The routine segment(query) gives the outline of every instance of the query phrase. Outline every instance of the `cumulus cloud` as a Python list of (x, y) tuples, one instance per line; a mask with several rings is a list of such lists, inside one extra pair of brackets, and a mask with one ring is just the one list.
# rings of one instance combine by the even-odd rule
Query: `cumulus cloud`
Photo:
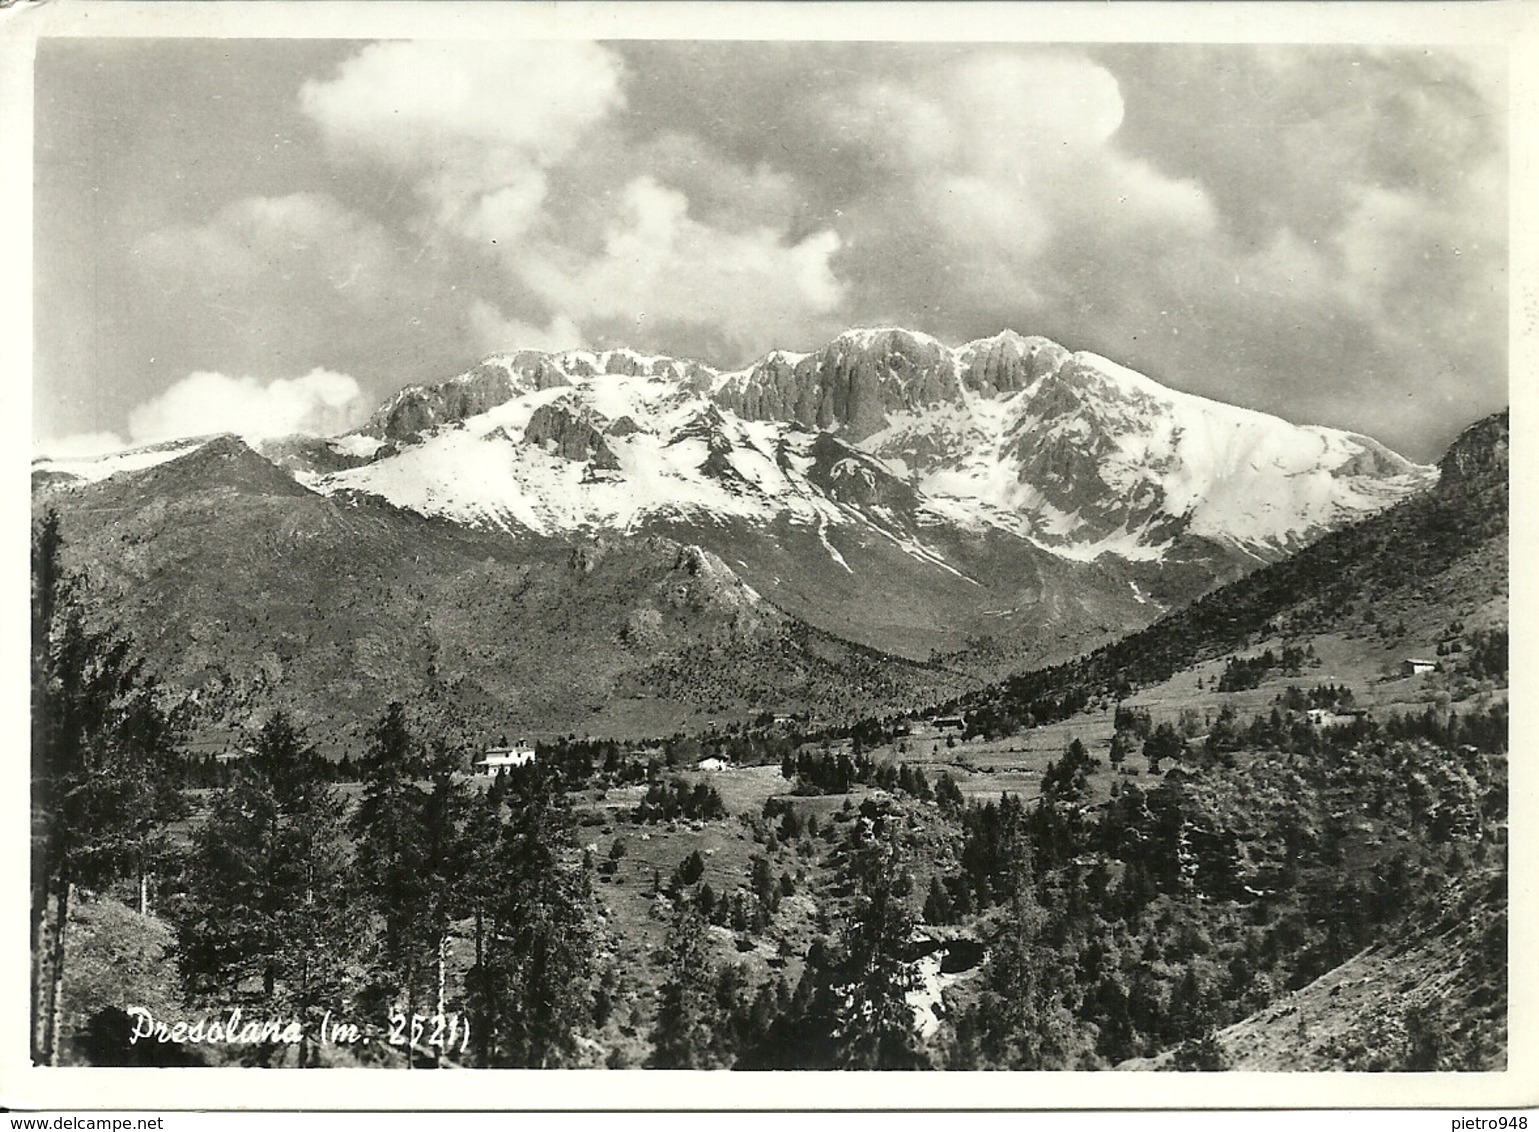
[(927, 90), (922, 87), (909, 112), (929, 105), (939, 112), (939, 121), (955, 144), (954, 156), (970, 164), (1015, 169), (1023, 160), (1102, 146), (1115, 134), (1124, 117), (1124, 104), (1118, 81), (1106, 68), (1075, 54), (983, 52), (968, 57), (961, 66), (935, 78)]
[(132, 334), (153, 345), (146, 351), (159, 380), (169, 383), (192, 371), (204, 370), (270, 379), (320, 368), (367, 374), (366, 396), (377, 402), (407, 381), (442, 375), (443, 368), (473, 360), (462, 356), (482, 336), (475, 310), (484, 295), (507, 290), (505, 273), (494, 263), (481, 263), (452, 241), (406, 230), (397, 219), (372, 216), (325, 193), (304, 192), (278, 196), (244, 197), (231, 202), (200, 223), (174, 224), (145, 233), (132, 247), (138, 287), (132, 302)]
[(359, 302), (374, 298), (389, 279), (388, 268), (393, 255), (391, 240), (381, 225), (354, 212), (325, 193), (301, 192), (286, 195), (244, 197), (225, 206), (206, 222), (194, 225), (176, 225), (151, 231), (134, 248), (146, 271), (172, 286), (214, 281), (227, 291), (259, 285), (288, 287), (298, 282), (316, 281)]
[(831, 265), (841, 241), (831, 228), (791, 235), (795, 206), (792, 179), (761, 164), (745, 168), (676, 131), (639, 139), (627, 136), (617, 112), (625, 107), (623, 60), (608, 48), (582, 43), (528, 44), (372, 44), (344, 63), (332, 78), (305, 84), (300, 103), (336, 152), (382, 163), (408, 182), (426, 208), (417, 222), (473, 243), (502, 267), (511, 301), (474, 300), (469, 318), (479, 344), (571, 344), (629, 327), (628, 344), (673, 348), (680, 328), (709, 328), (706, 338), (733, 352), (758, 350), (799, 338), (839, 304), (844, 293)]
[(471, 310), (470, 317), (479, 352), (485, 354), (507, 353), (522, 350), (558, 351), (583, 348), (585, 341), (579, 327), (569, 319), (561, 316), (554, 317), (547, 326), (541, 327), (516, 319), (510, 318), (494, 305), (484, 300), (477, 300)]
[(331, 79), (306, 82), (300, 92), (300, 106), (316, 123), (329, 143), (341, 153), (374, 159), (404, 173), (433, 207), (439, 222), (458, 226), (468, 235), (489, 240), (515, 238), (536, 221), (547, 192), (546, 171), (579, 143), (585, 130), (622, 104), (620, 61), (604, 46), (579, 42), (454, 42), (376, 42), (346, 61)]
[(1119, 145), (1173, 176), (1198, 178), (1210, 191), (1226, 227), (1248, 238), (1286, 226), (1308, 239), (1329, 237), (1355, 207), (1362, 189), (1405, 190), (1430, 201), (1452, 202), (1463, 195), (1470, 172), (1499, 156), (1503, 126), (1499, 77), (1459, 53), (1365, 48), (1183, 45), (1179, 47), (1099, 48), (1096, 55), (1116, 70), (1130, 103)]
[[(1111, 355), (1180, 387), (1305, 419), (1361, 428), (1375, 416), (1390, 420), (1384, 439), (1422, 444), (1410, 421), (1434, 428), (1427, 400), (1450, 389), (1455, 371), (1481, 387), (1466, 415), (1503, 402), (1504, 184), (1496, 76), (1454, 53), (1301, 48), (1182, 47), (985, 49), (959, 52), (949, 66), (880, 69), (856, 78), (841, 96), (818, 96), (808, 144), (839, 154), (820, 194), (844, 244), (831, 265), (847, 285), (845, 307), (852, 321), (908, 321), (954, 341), (1010, 326)], [(1398, 416), (1383, 407), (1391, 397), (1416, 405)]]
[(650, 324), (705, 323), (721, 328), (728, 342), (740, 352), (766, 349), (800, 330), (810, 316), (826, 314), (838, 305), (844, 292), (829, 263), (840, 245), (837, 234), (824, 229), (788, 246), (777, 230), (765, 227), (742, 232), (722, 232), (692, 219), (685, 195), (642, 176), (624, 186), (621, 211), (608, 235), (601, 255), (565, 258), (554, 249), (523, 259), (516, 269), (550, 304), (580, 323), (595, 319), (630, 323), (643, 334)]
[[(306, 192), (277, 196), (242, 197), (224, 206), (202, 223), (169, 225), (150, 231), (134, 243), (133, 258), (141, 288), (131, 307), (136, 333), (151, 341), (187, 343), (176, 370), (160, 375), (167, 382), (193, 369), (275, 376), (307, 371), (317, 364), (343, 370), (363, 362), (373, 369), (376, 360), (362, 357), (361, 352), (397, 336), (434, 297), (429, 291), (401, 285), (413, 276), (398, 239), (381, 224), (322, 193)], [(163, 346), (150, 351), (154, 356), (171, 353)]]
[[(1082, 47), (780, 42), (459, 43), (334, 44), (325, 73), (295, 61), (269, 111), (246, 122), (213, 99), (198, 102), (211, 163), (232, 147), (263, 154), (263, 196), (209, 184), (175, 206), (166, 168), (125, 159), (114, 167), (138, 203), (50, 245), (50, 260), (72, 267), (40, 312), (62, 376), (86, 371), (110, 393), (78, 427), (122, 428), (128, 406), (188, 372), (282, 377), (314, 368), (369, 375), (371, 403), (409, 381), (438, 379), (474, 362), (473, 351), (630, 345), (736, 365), (768, 347), (811, 348), (849, 324), (900, 323), (958, 342), (1008, 326), (1107, 354), (1180, 387), (1300, 418), (1358, 428), (1433, 457), (1454, 424), (1505, 401), (1507, 171), (1504, 66), (1475, 50), (1271, 46), (1095, 45)], [(77, 248), (125, 247), (119, 279), (104, 270), (113, 259)], [(63, 231), (95, 211), (51, 207)], [(89, 165), (47, 163), (39, 186)], [(61, 85), (52, 98), (67, 109), (87, 97)], [(114, 349), (84, 348), (92, 325)], [(83, 180), (66, 200), (92, 200)], [(114, 97), (102, 78), (88, 97)]]
[(849, 100), (826, 106), (827, 129), (878, 174), (848, 188), (839, 229), (848, 246), (834, 264), (851, 283), (851, 302), (858, 320), (901, 320), (923, 310), (930, 331), (954, 338), (992, 332), (1004, 325), (1067, 337), (1100, 298), (1085, 289), (1085, 273), (1143, 275), (1150, 264), (1209, 236), (1215, 217), (1205, 188), (1194, 179), (1169, 176), (1117, 144), (1126, 109), (1118, 81), (1106, 67), (1076, 52), (986, 50), (899, 84), (883, 79), (867, 80)]
[(148, 443), (188, 436), (230, 432), (251, 440), (295, 434), (324, 435), (344, 431), (360, 422), (367, 409), (358, 381), (348, 375), (317, 368), (302, 377), (264, 382), (250, 377), (230, 376), (214, 372), (194, 372), (157, 397), (134, 409), (129, 416), (129, 433), (134, 443)]
[(34, 447), (34, 457), (48, 457), (61, 460), (78, 459), (87, 459), (115, 452), (129, 446), (129, 442), (117, 433), (109, 431), (97, 431), (86, 433), (79, 433), (53, 439), (39, 441)]
[(333, 435), (361, 424), (369, 408), (358, 382), (349, 375), (318, 368), (298, 378), (267, 380), (202, 371), (189, 374), (157, 396), (135, 407), (128, 416), (127, 438), (112, 431), (73, 434), (39, 443), (38, 454), (60, 459), (94, 457), (134, 446), (229, 432), (251, 441), (291, 435)]
[(1504, 91), (1500, 62), (1473, 52), (1356, 48), (1184, 47), (1096, 48), (1096, 57), (1117, 72), (1129, 107), (1117, 146), (1170, 177), (1202, 183), (1213, 207), (1214, 229), (1206, 238), (1181, 247), (1179, 258), (1131, 264), (1131, 273), (1108, 273), (1103, 292), (1119, 317), (1135, 305), (1134, 286), (1163, 295), (1165, 309), (1179, 311), (1181, 333), (1117, 317), (1108, 347), (1128, 350), (1131, 330), (1139, 330), (1134, 360), (1203, 392), (1234, 398), (1276, 412), (1365, 430), (1433, 457), (1453, 424), (1506, 403), (1506, 196)]

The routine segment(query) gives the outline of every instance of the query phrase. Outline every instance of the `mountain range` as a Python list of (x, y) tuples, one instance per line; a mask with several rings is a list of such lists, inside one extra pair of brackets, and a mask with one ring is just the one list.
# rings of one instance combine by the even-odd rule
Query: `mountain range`
[(1460, 630), (1505, 630), (1508, 622), (1510, 418), (1505, 411), (1471, 424), (1453, 443), (1440, 461), (1436, 485), (1382, 512), (1331, 532), (1292, 556), (1225, 585), (1137, 631), (1067, 662), (1021, 673), (968, 694), (947, 710), (963, 710), (978, 728), (1012, 730), (1032, 719), (1071, 714), (1073, 706), (1101, 697), (1121, 698), (1134, 688), (1156, 685), (1205, 660), (1267, 641), (1302, 638), (1331, 630), (1367, 639), (1405, 640), (1408, 626), (1414, 632), (1418, 651), (1431, 651), (1429, 639), (1456, 621)]
[(246, 444), (232, 436), (172, 441), (90, 461), (35, 461), (36, 505), (59, 508), (76, 555), (172, 679), (231, 713), (276, 697), (317, 722), (375, 709), (378, 697), (430, 690), (505, 726), (596, 729), (685, 725), (693, 716), (787, 708), (834, 714), (956, 696), (979, 680), (1069, 657), (1142, 626), (1223, 583), (1433, 486), (1439, 475), (1360, 435), (1305, 425), (1172, 390), (1101, 357), (1009, 332), (954, 348), (909, 330), (851, 330), (811, 354), (772, 353), (742, 371), (627, 350), (500, 354), (447, 381), (404, 388), (351, 433)]

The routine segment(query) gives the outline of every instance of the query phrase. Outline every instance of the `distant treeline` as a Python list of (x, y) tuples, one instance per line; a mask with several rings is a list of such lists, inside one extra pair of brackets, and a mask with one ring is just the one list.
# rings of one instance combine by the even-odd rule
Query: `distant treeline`
[(1221, 692), (1233, 692), (1256, 688), (1275, 668), (1285, 675), (1297, 675), (1302, 669), (1306, 662), (1314, 657), (1313, 644), (1301, 649), (1296, 646), (1283, 646), (1280, 656), (1268, 649), (1256, 657), (1246, 658), (1235, 657), (1229, 660), (1218, 681), (1217, 690)]

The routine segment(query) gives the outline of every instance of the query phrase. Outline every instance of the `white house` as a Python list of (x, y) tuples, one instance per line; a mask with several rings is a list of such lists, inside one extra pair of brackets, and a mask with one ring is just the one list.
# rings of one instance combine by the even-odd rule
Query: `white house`
[(1361, 709), (1348, 709), (1340, 711), (1328, 708), (1311, 708), (1306, 711), (1306, 716), (1311, 725), (1318, 727), (1333, 727), (1349, 725), (1366, 716), (1368, 711)]
[(1401, 672), (1403, 676), (1411, 676), (1435, 671), (1438, 666), (1438, 661), (1418, 658), (1407, 658), (1402, 661)]
[(696, 769), (702, 771), (723, 771), (729, 769), (730, 765), (726, 760), (718, 757), (706, 757), (699, 760), (696, 764)]
[(493, 778), (511, 768), (524, 766), (534, 761), (536, 754), (535, 749), (528, 747), (510, 747), (506, 748), (492, 748), (487, 751), (485, 757), (475, 763), (477, 771)]

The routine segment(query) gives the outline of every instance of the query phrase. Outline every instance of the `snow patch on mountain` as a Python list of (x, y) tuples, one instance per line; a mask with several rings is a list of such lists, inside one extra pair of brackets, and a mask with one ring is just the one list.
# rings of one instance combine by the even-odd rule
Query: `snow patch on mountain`
[(937, 339), (925, 333), (894, 326), (852, 328), (842, 332), (834, 339), (834, 344), (848, 344), (861, 351), (870, 350), (884, 340), (895, 337), (922, 344), (950, 353), (950, 349)]
[[(651, 518), (790, 523), (811, 527), (845, 569), (825, 534), (831, 526), (867, 526), (915, 557), (964, 576), (919, 536), (925, 526), (1000, 531), (1074, 561), (1110, 554), (1134, 561), (1159, 560), (1181, 536), (1199, 536), (1253, 555), (1273, 556), (1330, 527), (1394, 503), (1436, 476), (1361, 436), (1276, 418), (1171, 389), (1107, 359), (1008, 331), (952, 350), (928, 335), (887, 327), (850, 330), (810, 355), (775, 350), (745, 370), (722, 372), (696, 362), (621, 350), (501, 354), (445, 385), (401, 391), (361, 435), (337, 439), (338, 451), (373, 462), (319, 477), (318, 489), (373, 491), (402, 506), (463, 521), (553, 534), (591, 529), (633, 530)], [(543, 418), (538, 442), (527, 436), (532, 417), (548, 405), (566, 415)]]
[(831, 559), (848, 573), (854, 574), (853, 570), (840, 552), (832, 545), (827, 536), (827, 522), (826, 518), (819, 522), (817, 530), (819, 541)]
[(99, 456), (71, 458), (43, 457), (32, 461), (32, 471), (68, 475), (86, 482), (98, 482), (120, 473), (144, 470), (182, 457), (201, 447), (212, 438), (206, 436), (141, 446)]
[(355, 433), (333, 438), (327, 442), (329, 447), (341, 455), (357, 458), (366, 459), (373, 457), (384, 447), (386, 442), (381, 438)]
[[(388, 459), (333, 474), (324, 481), (327, 490), (359, 490), (378, 494), (401, 506), (470, 523), (503, 525), (508, 521), (544, 535), (587, 529), (630, 530), (649, 517), (735, 517), (767, 522), (783, 509), (805, 524), (836, 519), (839, 510), (776, 458), (782, 430), (766, 423), (738, 421), (666, 379), (647, 374), (600, 374), (525, 394), (453, 426), (437, 429)], [(534, 412), (546, 405), (561, 405), (602, 427), (626, 417), (637, 426), (623, 435), (604, 434), (619, 469), (605, 472), (524, 442)]]

